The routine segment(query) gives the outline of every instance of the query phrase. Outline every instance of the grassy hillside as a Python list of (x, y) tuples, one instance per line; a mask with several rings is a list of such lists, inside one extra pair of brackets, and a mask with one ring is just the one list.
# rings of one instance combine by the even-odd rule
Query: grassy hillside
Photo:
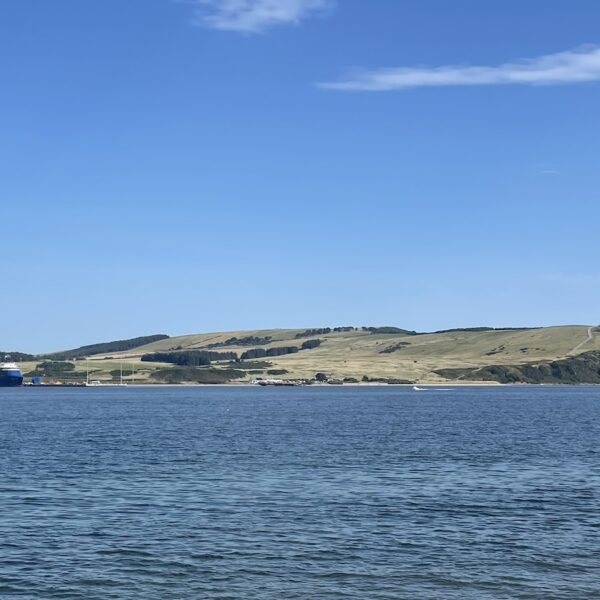
[(558, 383), (571, 384), (584, 383), (600, 384), (600, 351), (591, 351), (585, 353), (554, 361), (541, 361), (537, 363), (527, 363), (519, 365), (492, 365), (479, 368), (463, 368), (442, 370), (439, 374), (456, 381), (490, 381), (502, 383), (539, 383), (554, 384)]
[[(66, 373), (64, 379), (83, 374), (88, 367), (92, 378), (109, 379), (118, 375), (123, 364), (125, 379), (131, 381), (135, 371), (135, 381), (158, 382), (175, 382), (179, 376), (189, 382), (220, 381), (219, 369), (235, 374), (231, 379), (237, 382), (247, 382), (257, 378), (312, 379), (319, 371), (336, 380), (404, 380), (422, 383), (439, 383), (459, 378), (464, 381), (504, 381), (501, 377), (495, 379), (488, 367), (530, 365), (567, 360), (567, 367), (571, 356), (600, 350), (600, 329), (585, 326), (562, 326), (555, 327), (515, 330), (457, 330), (424, 334), (386, 328), (378, 329), (354, 328), (344, 331), (312, 331), (301, 329), (280, 329), (203, 333), (154, 340), (149, 343), (122, 351), (83, 357), (77, 351), (77, 358), (73, 360), (75, 375)], [(267, 350), (297, 347), (299, 351), (285, 355), (260, 357), (245, 361), (213, 360), (210, 366), (185, 366), (142, 359), (146, 355), (195, 351), (242, 354), (248, 350), (261, 349)], [(319, 347), (301, 350), (303, 342), (319, 339)], [(35, 369), (35, 361), (23, 366)], [(484, 369), (479, 380), (477, 369)], [(176, 372), (166, 373), (170, 369), (180, 369)], [(507, 373), (501, 369), (497, 373)]]

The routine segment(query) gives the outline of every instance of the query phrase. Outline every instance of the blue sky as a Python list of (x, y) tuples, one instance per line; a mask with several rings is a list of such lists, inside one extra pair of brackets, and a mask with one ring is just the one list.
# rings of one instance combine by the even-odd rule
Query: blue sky
[(600, 292), (599, 250), (600, 96), (600, 5), (594, 0), (573, 2), (448, 0), (214, 0), (178, 2), (163, 0), (4, 0), (0, 9), (0, 60), (2, 64), (0, 159), (3, 265), (0, 348), (40, 352), (103, 340), (163, 332), (171, 334), (244, 328), (390, 324), (422, 330), (475, 325), (504, 326), (597, 323)]

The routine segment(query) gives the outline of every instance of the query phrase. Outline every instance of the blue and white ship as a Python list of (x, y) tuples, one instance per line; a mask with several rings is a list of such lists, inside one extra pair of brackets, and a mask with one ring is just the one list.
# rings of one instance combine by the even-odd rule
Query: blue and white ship
[[(0, 387), (14, 387), (22, 385), (23, 381), (23, 376), (16, 363), (8, 362), (2, 362), (0, 365)], [(5, 361), (8, 361), (9, 357), (5, 357)]]

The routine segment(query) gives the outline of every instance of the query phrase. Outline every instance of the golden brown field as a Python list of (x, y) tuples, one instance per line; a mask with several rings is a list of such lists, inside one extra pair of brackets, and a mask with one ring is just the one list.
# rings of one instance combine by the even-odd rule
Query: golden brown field
[[(522, 330), (462, 331), (416, 335), (374, 334), (360, 329), (348, 332), (334, 332), (295, 339), (304, 329), (283, 329), (219, 332), (178, 336), (143, 346), (130, 351), (89, 357), (88, 361), (80, 359), (75, 362), (77, 372), (82, 372), (89, 368), (91, 378), (106, 379), (123, 364), (125, 380), (132, 381), (134, 370), (136, 382), (148, 381), (151, 372), (157, 368), (169, 368), (168, 364), (140, 362), (141, 355), (158, 351), (207, 349), (209, 345), (220, 344), (233, 337), (255, 336), (260, 337), (271, 336), (273, 342), (262, 347), (268, 348), (297, 345), (308, 339), (321, 339), (321, 347), (292, 354), (262, 359), (271, 363), (270, 369), (284, 369), (288, 372), (281, 377), (288, 379), (311, 378), (320, 371), (334, 378), (352, 377), (360, 380), (365, 375), (371, 378), (407, 379), (425, 383), (437, 383), (445, 380), (434, 372), (441, 368), (464, 367), (477, 367), (496, 364), (517, 364), (564, 358), (573, 352), (577, 354), (592, 350), (600, 350), (600, 333), (594, 327), (588, 340), (589, 326), (575, 325)], [(214, 352), (233, 351), (240, 354), (252, 346), (213, 347)], [(249, 373), (241, 382), (253, 380), (258, 373)], [(385, 353), (384, 349), (398, 346), (396, 351)]]

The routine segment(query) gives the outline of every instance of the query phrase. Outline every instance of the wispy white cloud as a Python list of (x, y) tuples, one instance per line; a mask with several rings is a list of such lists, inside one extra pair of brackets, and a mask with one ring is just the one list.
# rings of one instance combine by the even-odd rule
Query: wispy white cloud
[(494, 66), (466, 66), (416, 67), (384, 68), (372, 70), (357, 71), (347, 78), (336, 82), (319, 83), (319, 87), (333, 90), (348, 91), (388, 91), (422, 87), (447, 86), (474, 86), (519, 84), (524, 85), (563, 84), (596, 81), (600, 80), (600, 46), (584, 46), (577, 49)]
[(198, 23), (215, 29), (251, 33), (259, 33), (272, 26), (291, 24), (297, 24), (309, 17), (333, 7), (334, 0), (190, 0), (196, 6), (196, 18)]

